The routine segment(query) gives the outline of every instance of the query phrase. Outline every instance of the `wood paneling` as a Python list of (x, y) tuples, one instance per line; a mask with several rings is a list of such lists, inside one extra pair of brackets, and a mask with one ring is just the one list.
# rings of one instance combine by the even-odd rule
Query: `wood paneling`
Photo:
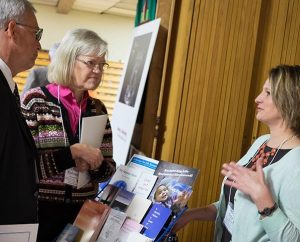
[(255, 110), (254, 99), (259, 94), (268, 74), (269, 69), (280, 64), (300, 64), (300, 50), (299, 46), (300, 28), (300, 20), (297, 14), (300, 10), (300, 0), (273, 0), (271, 1), (264, 1), (262, 5), (262, 13), (260, 19), (259, 30), (254, 67), (251, 84), (250, 94), (248, 106), (248, 110), (244, 135), (245, 140), (242, 151), (245, 152), (251, 143), (259, 136), (268, 132), (267, 127), (255, 119)]

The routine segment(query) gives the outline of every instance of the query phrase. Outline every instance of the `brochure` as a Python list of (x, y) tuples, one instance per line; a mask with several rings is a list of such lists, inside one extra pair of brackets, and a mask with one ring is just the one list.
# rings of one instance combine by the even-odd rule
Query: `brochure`
[(37, 237), (38, 224), (17, 224), (13, 225), (0, 225), (0, 242), (35, 242)]
[(145, 229), (142, 234), (153, 240), (155, 240), (155, 239), (160, 232), (167, 221), (171, 215), (171, 209), (167, 208), (160, 204), (153, 204), (149, 212), (141, 224), (144, 225)]
[(158, 160), (152, 159), (148, 157), (136, 154), (134, 154), (130, 160), (127, 165), (128, 167), (132, 167), (136, 169), (140, 169), (143, 171), (141, 172), (147, 173), (154, 174), (159, 162)]
[(76, 237), (76, 242), (92, 242), (96, 240), (109, 214), (109, 212), (111, 208), (104, 204), (91, 200), (86, 200), (80, 210), (73, 224), (75, 226), (79, 228), (80, 230), (77, 236)]
[(141, 171), (138, 169), (134, 169), (134, 168), (123, 165), (120, 165), (111, 179), (109, 183), (115, 186), (119, 187), (128, 191), (132, 192), (136, 185), (139, 178), (141, 174)]
[(157, 176), (155, 175), (150, 174), (146, 173), (142, 173), (142, 174), (139, 179), (137, 183), (135, 189), (134, 187), (133, 193), (142, 197), (147, 198), (151, 192), (154, 185), (157, 179)]
[(113, 209), (111, 209), (110, 213), (97, 240), (97, 242), (108, 242), (115, 241), (120, 231), (121, 227), (124, 222), (126, 218), (126, 213)]
[(128, 217), (134, 220), (139, 223), (140, 223), (149, 209), (149, 208), (151, 205), (152, 204), (150, 200), (139, 196), (140, 195), (135, 195), (135, 196), (126, 211)]
[(198, 176), (199, 170), (181, 165), (169, 162), (164, 161), (160, 161), (154, 174), (158, 176), (158, 178), (148, 198), (154, 203), (162, 204), (162, 205), (171, 209), (174, 214), (178, 214), (186, 206), (187, 202), (190, 197), (192, 193), (192, 186)]

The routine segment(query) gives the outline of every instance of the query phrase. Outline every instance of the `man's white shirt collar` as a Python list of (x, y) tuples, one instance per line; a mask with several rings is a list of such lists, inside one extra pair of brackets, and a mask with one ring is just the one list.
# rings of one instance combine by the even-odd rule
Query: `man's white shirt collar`
[(0, 58), (0, 68), (3, 73), (3, 74), (5, 77), (12, 92), (13, 94), (14, 90), (16, 84), (12, 77), (12, 74), (10, 69), (4, 61)]

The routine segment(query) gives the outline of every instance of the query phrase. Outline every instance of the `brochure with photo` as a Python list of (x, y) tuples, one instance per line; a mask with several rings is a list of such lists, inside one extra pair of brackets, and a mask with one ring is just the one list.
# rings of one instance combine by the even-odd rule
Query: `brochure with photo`
[(134, 197), (135, 196), (134, 193), (127, 191), (128, 190), (119, 189), (119, 190), (115, 198), (112, 202), (110, 206), (112, 208), (119, 211), (126, 212), (127, 209)]
[(163, 205), (163, 206), (171, 209), (175, 215), (179, 213), (180, 213), (180, 211), (184, 209), (192, 193), (192, 187), (188, 185), (179, 182), (170, 178), (166, 178), (160, 181), (160, 182), (156, 188), (153, 192), (150, 197), (153, 204), (159, 204)]
[(111, 179), (109, 183), (110, 184), (111, 184), (122, 189), (132, 192), (136, 185), (139, 178), (141, 174), (141, 171), (138, 169), (134, 169), (134, 168), (123, 165), (120, 165)]
[(111, 205), (111, 204), (114, 200), (117, 195), (118, 191), (119, 193), (120, 188), (115, 186), (111, 184), (108, 184), (104, 189), (99, 195), (98, 201), (109, 206)]
[(158, 177), (156, 182), (148, 198), (154, 203), (161, 204), (166, 207), (170, 208), (174, 214), (177, 214), (184, 209), (192, 193), (192, 186), (198, 176), (199, 170), (189, 167), (165, 161), (160, 161), (154, 173)]
[(109, 206), (114, 209), (119, 211), (126, 212), (126, 211), (128, 207), (131, 203), (135, 195), (134, 193), (128, 191), (115, 186), (109, 183), (100, 195), (98, 201)]
[(154, 173), (154, 175), (158, 175), (158, 182), (159, 184), (161, 180), (165, 178), (170, 178), (175, 181), (192, 186), (194, 183), (199, 173), (198, 169), (193, 168), (178, 164), (165, 161), (159, 161), (159, 163)]

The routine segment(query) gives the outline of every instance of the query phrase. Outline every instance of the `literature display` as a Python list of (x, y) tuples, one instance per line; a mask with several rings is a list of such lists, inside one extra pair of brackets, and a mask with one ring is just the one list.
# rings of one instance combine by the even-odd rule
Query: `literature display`
[[(107, 183), (105, 188), (101, 188), (101, 192), (97, 198), (98, 201), (91, 200), (87, 200), (82, 207), (73, 225), (80, 229), (74, 241), (104, 242), (115, 241), (122, 242), (143, 241), (147, 242), (154, 241), (165, 241), (175, 223), (187, 207), (187, 202), (192, 193), (192, 186), (200, 172), (196, 169), (164, 161), (155, 160), (139, 155), (134, 155), (126, 166), (120, 165), (108, 184)], [(67, 228), (62, 232), (61, 236), (65, 236), (73, 231)]]

